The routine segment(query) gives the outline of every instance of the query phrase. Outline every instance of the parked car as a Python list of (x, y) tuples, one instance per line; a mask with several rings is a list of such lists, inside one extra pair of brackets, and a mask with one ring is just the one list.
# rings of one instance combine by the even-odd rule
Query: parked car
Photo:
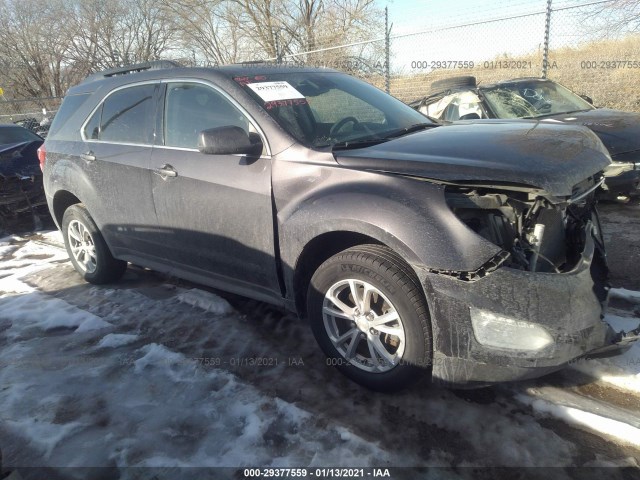
[(73, 266), (87, 281), (100, 284), (118, 280), (129, 262), (285, 307), (310, 320), (312, 330), (330, 364), (369, 389), (396, 390), (426, 375), (450, 385), (470, 386), (539, 376), (558, 369), (574, 358), (604, 350), (617, 351), (638, 336), (617, 334), (601, 318), (607, 298), (605, 252), (593, 196), (611, 159), (596, 134), (583, 127), (533, 122), (442, 126), (365, 82), (332, 70), (242, 65), (203, 69), (183, 68), (164, 62), (139, 65), (95, 74), (68, 91), (41, 152), (49, 208), (62, 233)]
[(574, 93), (565, 87), (551, 80), (539, 78), (523, 78), (504, 81), (495, 84), (477, 85), (474, 76), (460, 76), (433, 82), (429, 95), (409, 103), (412, 107), (431, 117), (448, 122), (467, 120), (504, 119), (538, 119), (545, 122), (585, 125), (599, 136), (611, 155), (613, 162), (605, 171), (606, 181), (602, 188), (611, 195), (640, 195), (640, 114), (595, 107), (591, 98)]
[(43, 139), (29, 130), (17, 125), (0, 125), (0, 218), (2, 229), (6, 231), (8, 223), (27, 214), (32, 215), (37, 219), (40, 214), (48, 215), (42, 180), (42, 176), (37, 155), (37, 150), (43, 143)]

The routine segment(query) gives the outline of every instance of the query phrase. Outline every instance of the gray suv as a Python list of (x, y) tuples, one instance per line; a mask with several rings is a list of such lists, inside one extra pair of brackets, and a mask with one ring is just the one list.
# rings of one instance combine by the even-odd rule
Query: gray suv
[(617, 334), (602, 320), (607, 298), (605, 253), (593, 195), (611, 158), (595, 134), (583, 127), (532, 122), (442, 126), (365, 82), (332, 70), (238, 65), (212, 69), (182, 68), (166, 61), (101, 72), (69, 90), (40, 154), (49, 209), (62, 232), (73, 267), (90, 283), (108, 283), (122, 277), (128, 262), (288, 308), (307, 319), (330, 364), (371, 390), (395, 390), (425, 376), (449, 385), (472, 386), (539, 376), (558, 369), (578, 356), (602, 351), (617, 352), (637, 336)]

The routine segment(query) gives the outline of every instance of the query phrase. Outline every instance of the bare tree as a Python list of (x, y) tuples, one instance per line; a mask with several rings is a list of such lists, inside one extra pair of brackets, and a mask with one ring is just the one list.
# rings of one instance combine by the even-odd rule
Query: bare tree
[(105, 69), (125, 64), (143, 62), (158, 59), (171, 50), (177, 34), (175, 26), (168, 18), (162, 3), (151, 0), (76, 0), (75, 5), (76, 14), (73, 19), (73, 29), (76, 33), (73, 42), (72, 58), (74, 62), (84, 64), (87, 70)]
[(64, 94), (67, 88), (78, 80), (73, 70), (68, 69), (66, 61), (70, 44), (65, 23), (70, 13), (69, 4), (64, 0), (53, 0), (46, 2), (31, 0), (4, 0), (0, 12), (0, 56), (3, 60), (2, 79), (7, 94), (15, 98), (45, 96), (59, 96)]
[(238, 16), (234, 10), (235, 6), (224, 0), (175, 0), (164, 2), (163, 7), (167, 18), (171, 19), (172, 25), (178, 33), (179, 47), (183, 54), (191, 54), (193, 63), (199, 63), (198, 58), (209, 64), (223, 64), (237, 62), (238, 49), (241, 42), (239, 29), (227, 19)]
[(614, 0), (600, 5), (593, 6), (585, 16), (588, 20), (587, 24), (591, 32), (596, 32), (602, 37), (618, 36), (627, 34), (640, 32), (640, 2), (637, 0)]

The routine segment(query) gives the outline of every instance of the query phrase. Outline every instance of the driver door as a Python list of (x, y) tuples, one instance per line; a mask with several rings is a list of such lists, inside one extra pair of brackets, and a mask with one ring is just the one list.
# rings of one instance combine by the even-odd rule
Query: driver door
[(160, 145), (154, 146), (152, 154), (152, 192), (159, 226), (163, 233), (162, 256), (167, 260), (174, 262), (179, 269), (217, 281), (223, 281), (228, 290), (230, 284), (255, 290), (255, 285), (269, 292), (279, 292), (276, 269), (271, 191), (271, 158), (265, 155), (255, 158), (239, 155), (206, 155), (198, 151), (198, 135), (201, 130), (231, 125), (237, 126), (248, 132), (257, 131), (244, 112), (221, 91), (208, 84), (193, 82), (169, 82), (165, 84)]

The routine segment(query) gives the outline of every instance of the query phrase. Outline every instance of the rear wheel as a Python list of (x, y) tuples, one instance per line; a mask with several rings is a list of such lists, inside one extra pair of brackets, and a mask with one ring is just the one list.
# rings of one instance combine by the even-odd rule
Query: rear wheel
[(86, 281), (96, 284), (101, 284), (113, 282), (121, 278), (127, 268), (127, 263), (113, 258), (98, 228), (86, 209), (81, 203), (69, 207), (63, 215), (62, 232), (67, 252), (74, 267), (83, 277)]
[(431, 370), (431, 331), (427, 305), (415, 274), (399, 256), (386, 247), (378, 245), (363, 245), (348, 249), (332, 257), (320, 266), (313, 276), (309, 289), (307, 300), (308, 313), (315, 338), (328, 358), (328, 363), (335, 366), (348, 377), (367, 388), (383, 391), (399, 390), (424, 377)]

